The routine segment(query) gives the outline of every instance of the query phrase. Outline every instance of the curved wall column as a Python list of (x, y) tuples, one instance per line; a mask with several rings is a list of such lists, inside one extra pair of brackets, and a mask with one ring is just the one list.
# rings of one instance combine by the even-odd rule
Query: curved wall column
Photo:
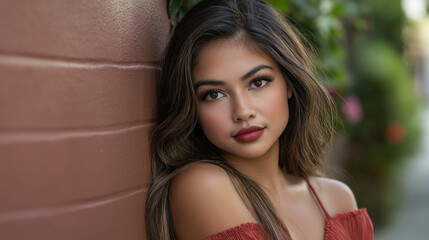
[(154, 84), (157, 65), (167, 41), (169, 28), (166, 0), (137, 0), (103, 1), (69, 0), (22, 1), (2, 0), (0, 4), (0, 239), (63, 239), (145, 239), (144, 226), (144, 203), (149, 171), (148, 160), (148, 134), (153, 122), (154, 96)]

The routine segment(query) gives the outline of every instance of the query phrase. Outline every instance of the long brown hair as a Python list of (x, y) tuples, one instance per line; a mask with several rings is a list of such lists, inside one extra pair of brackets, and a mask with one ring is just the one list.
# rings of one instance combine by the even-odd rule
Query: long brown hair
[(333, 137), (335, 113), (334, 107), (326, 90), (314, 75), (311, 59), (297, 34), (283, 17), (262, 0), (203, 0), (188, 12), (176, 28), (167, 48), (157, 83), (157, 123), (150, 136), (151, 178), (146, 201), (146, 230), (148, 239), (152, 240), (176, 238), (169, 208), (169, 187), (172, 180), (183, 169), (197, 162), (209, 162), (222, 167), (237, 184), (237, 188), (244, 198), (248, 199), (258, 221), (265, 226), (265, 233), (269, 239), (282, 239), (282, 229), (279, 225), (279, 219), (270, 201), (260, 186), (236, 170), (221, 157), (219, 149), (206, 138), (198, 124), (198, 101), (193, 87), (192, 70), (199, 52), (207, 43), (221, 39), (231, 39), (244, 33), (244, 41), (250, 42), (273, 59), (281, 70), (287, 85), (292, 91), (293, 95), (289, 100), (290, 119), (286, 128), (280, 137), (279, 165), (285, 172), (306, 178), (317, 175), (322, 164), (322, 155), (326, 145)]

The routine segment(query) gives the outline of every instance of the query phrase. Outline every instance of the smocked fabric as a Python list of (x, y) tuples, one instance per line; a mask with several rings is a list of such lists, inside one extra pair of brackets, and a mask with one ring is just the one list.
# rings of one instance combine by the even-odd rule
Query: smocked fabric
[[(333, 217), (329, 215), (310, 182), (306, 180), (317, 201), (327, 219), (326, 222), (324, 240), (373, 240), (374, 238), (373, 227), (372, 222), (365, 208), (339, 214), (337, 214)], [(208, 237), (206, 240), (266, 240), (262, 225), (252, 222), (248, 222)]]
[(265, 235), (263, 231), (262, 226), (260, 226), (260, 224), (252, 222), (247, 222), (249, 223), (244, 223), (240, 225), (229, 229), (206, 238), (206, 240), (247, 240), (262, 239), (266, 239)]

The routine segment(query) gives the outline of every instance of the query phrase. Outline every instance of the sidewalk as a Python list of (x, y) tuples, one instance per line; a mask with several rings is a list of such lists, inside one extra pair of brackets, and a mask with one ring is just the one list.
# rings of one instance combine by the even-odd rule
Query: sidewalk
[(402, 203), (395, 216), (395, 218), (390, 225), (382, 229), (376, 229), (375, 234), (375, 240), (418, 240), (429, 239), (429, 108), (428, 104), (422, 112), (422, 139), (419, 152), (413, 159), (409, 161), (410, 165), (404, 171), (402, 184), (403, 194), (401, 198)]

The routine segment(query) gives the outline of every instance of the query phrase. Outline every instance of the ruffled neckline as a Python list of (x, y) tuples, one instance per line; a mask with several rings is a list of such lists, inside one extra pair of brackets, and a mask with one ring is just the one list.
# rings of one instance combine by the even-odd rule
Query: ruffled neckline
[(254, 231), (256, 230), (257, 231), (262, 229), (262, 225), (258, 223), (252, 222), (248, 222), (237, 226), (229, 228), (229, 229), (223, 231), (216, 234), (214, 234), (206, 238), (206, 239), (210, 239), (216, 236), (215, 240), (216, 239), (222, 239), (230, 237), (242, 233), (240, 232)]
[[(208, 237), (205, 239), (223, 239), (241, 233), (239, 232), (255, 231), (262, 230), (263, 225), (260, 224), (255, 222), (247, 222), (228, 229)], [(339, 213), (332, 217), (332, 216), (328, 215), (326, 216), (327, 218), (325, 226), (324, 240), (327, 240), (327, 238), (332, 230), (332, 222), (335, 221), (346, 218), (353, 217), (363, 214), (367, 214), (367, 209), (365, 208), (360, 208), (362, 209), (358, 209), (351, 211), (350, 211), (343, 213)], [(216, 238), (212, 237), (216, 236)]]
[(326, 215), (327, 219), (325, 226), (324, 240), (328, 240), (329, 233), (333, 231), (333, 227), (332, 222), (341, 220), (342, 219), (353, 217), (355, 217), (359, 215), (368, 215), (367, 213), (367, 209), (365, 208), (360, 208), (362, 209), (357, 209), (355, 210), (337, 214), (333, 217), (329, 215), (327, 217)]

